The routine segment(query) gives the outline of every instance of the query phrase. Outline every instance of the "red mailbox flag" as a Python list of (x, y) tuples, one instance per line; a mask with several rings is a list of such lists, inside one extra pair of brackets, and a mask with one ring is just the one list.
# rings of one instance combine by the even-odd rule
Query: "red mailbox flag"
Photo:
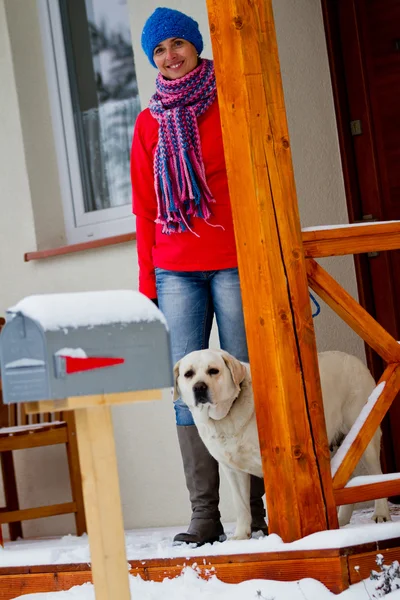
[(67, 375), (68, 374), (92, 370), (102, 368), (108, 367), (124, 363), (126, 359), (122, 358), (98, 357), (81, 357), (61, 356), (65, 361), (65, 366)]

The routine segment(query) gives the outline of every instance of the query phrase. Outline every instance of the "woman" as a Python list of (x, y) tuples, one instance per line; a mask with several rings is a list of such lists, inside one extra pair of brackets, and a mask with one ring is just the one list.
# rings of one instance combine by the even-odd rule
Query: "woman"
[[(248, 361), (235, 245), (213, 62), (200, 57), (203, 47), (203, 40), (196, 21), (181, 12), (166, 8), (157, 8), (147, 21), (142, 32), (142, 47), (151, 64), (157, 68), (156, 92), (136, 122), (132, 150), (131, 168), (133, 195), (133, 210), (137, 218), (137, 245), (139, 265), (139, 290), (159, 305), (170, 327), (173, 363), (191, 351), (207, 348), (214, 314), (217, 322), (221, 348), (243, 361)], [(217, 463), (210, 455), (199, 436), (188, 407), (179, 399), (175, 404), (176, 422), (186, 481), (192, 506), (192, 517), (188, 531), (177, 535), (173, 541), (200, 544), (226, 539), (220, 519), (219, 506), (219, 475)], [(252, 530), (267, 533), (262, 496), (264, 492), (263, 480), (252, 478)]]

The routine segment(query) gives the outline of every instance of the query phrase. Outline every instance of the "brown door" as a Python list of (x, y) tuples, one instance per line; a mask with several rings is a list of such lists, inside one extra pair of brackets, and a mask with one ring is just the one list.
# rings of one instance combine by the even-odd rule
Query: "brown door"
[[(346, 187), (350, 221), (371, 220), (400, 220), (400, 0), (322, 0), (324, 12)], [(360, 257), (356, 259), (358, 283), (361, 301), (377, 319), (396, 339), (400, 341), (400, 251)], [(400, 471), (400, 397), (395, 402), (383, 426), (384, 434), (384, 468), (389, 471)], [(382, 373), (383, 366), (379, 358), (368, 351), (369, 363), (376, 377)]]

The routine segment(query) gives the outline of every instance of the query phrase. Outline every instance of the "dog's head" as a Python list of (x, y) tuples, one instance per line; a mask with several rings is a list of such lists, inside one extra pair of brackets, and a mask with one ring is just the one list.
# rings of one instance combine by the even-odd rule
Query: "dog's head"
[(174, 369), (175, 397), (181, 396), (190, 409), (216, 420), (224, 418), (228, 413), (235, 399), (239, 396), (241, 389), (241, 384), (248, 374), (246, 366), (228, 353), (220, 350), (202, 350), (190, 353), (176, 363)]

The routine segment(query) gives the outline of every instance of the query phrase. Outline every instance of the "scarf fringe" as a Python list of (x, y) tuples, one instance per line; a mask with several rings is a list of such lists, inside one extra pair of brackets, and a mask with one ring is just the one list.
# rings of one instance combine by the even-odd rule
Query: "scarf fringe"
[(163, 233), (181, 232), (188, 230), (194, 233), (190, 226), (192, 217), (198, 217), (207, 221), (213, 215), (208, 205), (216, 202), (207, 184), (204, 173), (199, 169), (200, 165), (193, 150), (184, 150), (178, 157), (174, 156), (170, 158), (162, 168), (162, 174), (157, 178), (156, 191), (158, 210), (156, 223), (163, 224)]

